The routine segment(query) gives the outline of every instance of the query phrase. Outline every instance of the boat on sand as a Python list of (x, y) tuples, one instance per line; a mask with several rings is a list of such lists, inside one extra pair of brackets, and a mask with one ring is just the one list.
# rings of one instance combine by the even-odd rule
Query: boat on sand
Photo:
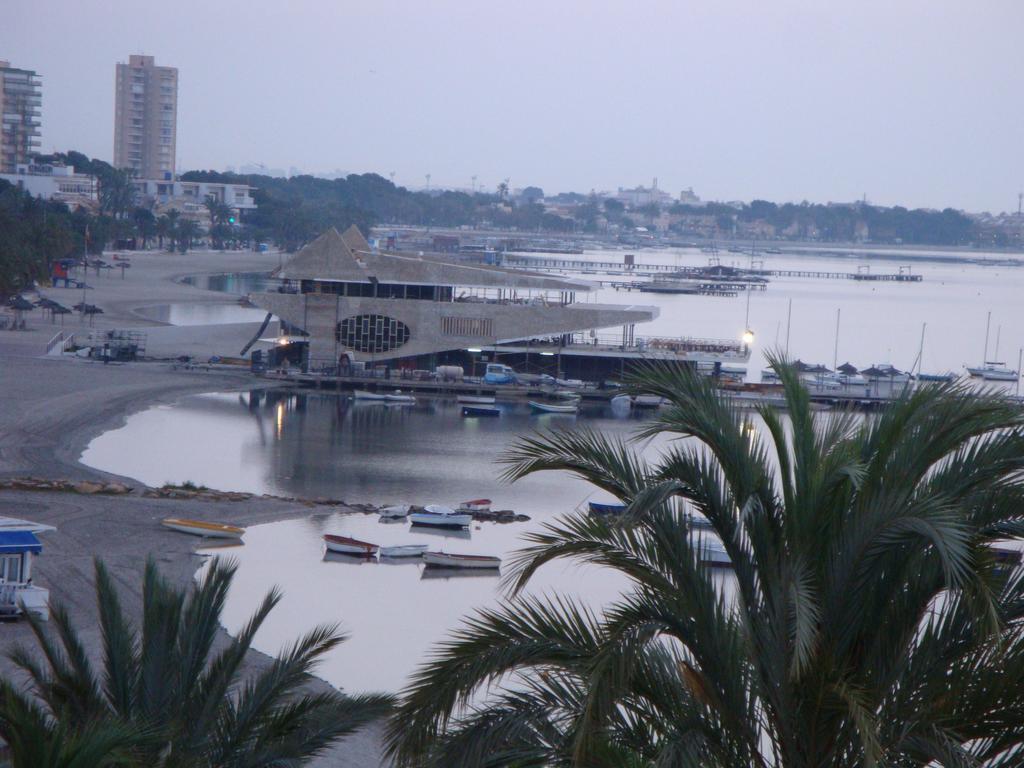
[(211, 538), (220, 538), (239, 539), (245, 532), (245, 528), (220, 523), (200, 521), (180, 518), (167, 518), (162, 521), (162, 525), (170, 529), (185, 533)]

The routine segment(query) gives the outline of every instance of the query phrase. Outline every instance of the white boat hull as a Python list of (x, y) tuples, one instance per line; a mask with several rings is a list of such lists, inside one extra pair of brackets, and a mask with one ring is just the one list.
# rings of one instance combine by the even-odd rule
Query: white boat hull
[(535, 411), (542, 413), (571, 414), (576, 414), (578, 410), (578, 406), (574, 404), (572, 405), (558, 405), (529, 401), (529, 406)]
[(481, 396), (461, 395), (457, 397), (457, 403), (465, 405), (493, 405), (495, 402), (495, 397), (491, 396)]
[(453, 555), (448, 553), (424, 552), (422, 556), (424, 563), (428, 566), (450, 568), (457, 568), (479, 570), (494, 570), (500, 568), (500, 558), (479, 556), (474, 557)]
[(185, 533), (209, 538), (240, 539), (244, 533), (244, 530), (236, 531), (193, 526), (183, 522), (164, 521), (162, 524), (169, 529)]
[(1018, 378), (1018, 372), (1005, 369), (979, 368), (968, 368), (969, 374), (973, 377), (979, 377), (984, 380), (995, 381), (1016, 381)]
[(420, 558), (426, 551), (429, 546), (425, 544), (421, 545), (418, 544), (414, 545), (406, 545), (384, 546), (380, 548), (380, 553), (381, 557), (397, 558)]
[(354, 397), (356, 400), (375, 401), (383, 402), (387, 400), (387, 396), (383, 394), (357, 389), (358, 390), (354, 390)]
[(365, 556), (371, 556), (377, 553), (379, 548), (375, 546), (370, 547), (366, 547), (341, 543), (337, 542), (325, 541), (326, 548), (331, 552), (342, 554)]

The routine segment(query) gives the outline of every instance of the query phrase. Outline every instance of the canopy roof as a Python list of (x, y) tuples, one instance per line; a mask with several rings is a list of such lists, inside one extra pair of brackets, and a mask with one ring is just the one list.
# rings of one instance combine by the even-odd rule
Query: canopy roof
[(29, 531), (19, 530), (21, 531), (0, 531), (0, 554), (19, 554), (25, 552), (30, 552), (38, 554), (42, 551), (42, 546), (35, 534)]
[(352, 226), (342, 235), (333, 227), (303, 248), (284, 265), (277, 276), (292, 280), (316, 280), (346, 282), (434, 285), (567, 291), (591, 291), (594, 286), (586, 281), (552, 277), (536, 273), (449, 261), (437, 256), (403, 255), (373, 251), (356, 227)]
[(22, 519), (4, 516), (0, 516), (0, 532), (9, 531), (27, 531), (35, 533), (50, 531), (55, 531), (56, 527)]

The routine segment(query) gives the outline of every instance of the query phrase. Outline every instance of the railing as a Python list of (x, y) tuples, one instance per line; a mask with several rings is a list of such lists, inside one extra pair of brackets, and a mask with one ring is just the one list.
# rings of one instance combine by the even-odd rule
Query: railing
[(66, 334), (64, 331), (60, 331), (50, 339), (46, 346), (46, 355), (55, 355), (63, 353), (72, 342), (74, 338), (74, 334)]

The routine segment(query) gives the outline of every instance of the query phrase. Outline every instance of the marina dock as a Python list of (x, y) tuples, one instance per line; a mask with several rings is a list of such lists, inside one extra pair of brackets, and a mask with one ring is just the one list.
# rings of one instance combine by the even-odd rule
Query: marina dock
[[(400, 377), (342, 376), (295, 372), (265, 372), (260, 377), (281, 383), (291, 383), (300, 388), (347, 393), (356, 389), (385, 393), (400, 389), (403, 393), (433, 397), (455, 397), (461, 395), (493, 396), (498, 402), (524, 403), (530, 400), (557, 398), (566, 388), (547, 385), (527, 386), (510, 384), (498, 385), (475, 381), (446, 381)], [(810, 400), (820, 408), (842, 408), (865, 411), (877, 410), (902, 393), (907, 384), (878, 381), (866, 385), (827, 390), (809, 387)], [(722, 387), (722, 393), (741, 407), (756, 408), (763, 405), (785, 408), (781, 385), (732, 384)], [(612, 398), (623, 393), (622, 389), (612, 387), (602, 388), (592, 385), (571, 390), (579, 395), (583, 404), (607, 405)]]

